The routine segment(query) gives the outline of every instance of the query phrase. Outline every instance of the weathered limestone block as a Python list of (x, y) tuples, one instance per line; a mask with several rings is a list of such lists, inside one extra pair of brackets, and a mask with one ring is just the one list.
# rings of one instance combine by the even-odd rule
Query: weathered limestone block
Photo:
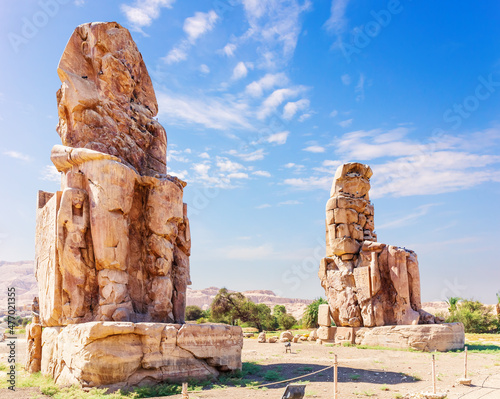
[(209, 365), (216, 367), (221, 371), (225, 371), (241, 369), (241, 349), (243, 345), (243, 340), (241, 327), (215, 324), (184, 324), (180, 329), (177, 338), (177, 346), (190, 352), (197, 358), (207, 359)]
[(355, 343), (356, 335), (356, 334), (359, 329), (360, 328), (350, 327), (336, 327), (335, 335), (335, 344), (345, 344), (343, 343), (353, 344)]
[(315, 329), (310, 332), (308, 337), (308, 341), (316, 341), (318, 337), (317, 334), (317, 330)]
[(325, 326), (320, 326), (317, 330), (317, 334), (318, 340), (329, 342), (331, 342), (335, 340), (335, 336), (337, 327)]
[(368, 203), (367, 199), (362, 198), (358, 198), (342, 195), (344, 194), (340, 194), (337, 198), (337, 207), (343, 209), (352, 209), (359, 213), (363, 213)]
[(42, 374), (52, 376), (58, 384), (77, 384), (86, 387), (100, 386), (117, 388), (137, 385), (146, 381), (180, 381), (187, 378), (204, 378), (218, 375), (222, 371), (229, 371), (241, 369), (241, 350), (243, 343), (241, 327), (214, 325), (198, 325), (186, 324), (182, 326), (177, 324), (116, 322), (91, 322), (59, 328), (45, 328), (43, 332), (43, 346), (44, 360), (42, 364)]
[(259, 333), (258, 338), (258, 343), (265, 343), (266, 341), (266, 335), (265, 331), (261, 331), (263, 332)]
[(292, 341), (294, 336), (293, 335), (291, 331), (284, 331), (280, 334), (279, 338), (280, 342), (288, 342)]
[(391, 246), (389, 246), (384, 249), (388, 251), (388, 265), (390, 272), (390, 277), (397, 295), (395, 307), (393, 307), (396, 320), (396, 324), (408, 325), (413, 324), (418, 324), (419, 316), (418, 312), (412, 309), (410, 299), (410, 287), (408, 278), (407, 257), (409, 254), (406, 250)]
[(360, 245), (356, 240), (348, 237), (346, 238), (337, 238), (332, 241), (330, 239), (330, 245), (332, 249), (332, 255), (340, 256), (347, 253), (351, 254), (355, 254), (359, 251)]
[(459, 349), (463, 349), (465, 340), (463, 323), (449, 323), (447, 324), (411, 325), (387, 326), (371, 328), (360, 328), (356, 333), (355, 342), (357, 345), (380, 346), (393, 348), (408, 349), (410, 348), (423, 351), (446, 351)]
[(41, 321), (44, 326), (55, 326), (60, 325), (60, 320), (62, 316), (62, 280), (57, 253), (57, 214), (61, 198), (61, 192), (54, 194), (39, 191), (38, 196), (38, 205), (36, 215), (35, 264), (35, 276), (38, 282), (40, 292), (39, 297), (40, 315)]
[(319, 326), (325, 326), (330, 327), (331, 325), (330, 309), (328, 304), (320, 304), (318, 310), (318, 322)]

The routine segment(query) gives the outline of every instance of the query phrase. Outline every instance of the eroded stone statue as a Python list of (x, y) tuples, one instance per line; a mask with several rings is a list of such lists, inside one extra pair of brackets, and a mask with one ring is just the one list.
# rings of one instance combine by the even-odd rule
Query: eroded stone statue
[(26, 355), (27, 353), (25, 369), (30, 373), (35, 373), (41, 371), (42, 345), (42, 326), (39, 317), (39, 310), (38, 297), (35, 297), (32, 305), (32, 322), (26, 326), (26, 336), (27, 344)]
[(410, 325), (436, 323), (438, 320), (421, 309), (420, 288), (420, 280), (417, 256), (414, 251), (377, 242), (377, 236), (374, 231), (374, 208), (369, 198), (371, 170), (370, 166), (357, 163), (345, 163), (336, 170), (329, 199), (326, 206), (326, 240), (327, 256), (321, 261), (319, 276), (327, 297), (334, 322), (337, 326), (354, 327), (369, 327), (389, 325)]
[[(117, 23), (92, 23), (78, 26), (69, 41), (59, 63), (58, 72), (62, 85), (57, 94), (59, 121), (57, 129), (63, 144), (52, 147), (51, 160), (61, 175), (61, 190), (54, 194), (40, 191), (38, 199), (35, 273), (40, 287), (40, 321), (45, 328), (43, 334), (42, 373), (52, 375), (59, 383), (76, 383), (89, 386), (138, 384), (143, 380), (173, 380), (188, 377), (204, 377), (241, 367), (241, 329), (237, 327), (196, 326), (184, 324), (187, 285), (191, 284), (189, 264), (191, 241), (187, 207), (183, 202), (183, 190), (186, 183), (166, 173), (166, 157), (167, 141), (165, 131), (155, 118), (158, 108), (152, 84), (143, 60), (129, 32)], [(102, 360), (102, 370), (96, 372), (97, 358)], [(74, 350), (81, 347), (86, 347), (86, 354)]]

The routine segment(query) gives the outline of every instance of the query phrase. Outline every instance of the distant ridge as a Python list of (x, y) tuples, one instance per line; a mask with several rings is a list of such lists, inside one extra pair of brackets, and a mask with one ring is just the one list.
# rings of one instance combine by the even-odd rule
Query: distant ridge
[[(272, 308), (276, 305), (284, 305), (288, 313), (292, 314), (297, 319), (301, 318), (305, 309), (313, 300), (290, 298), (285, 298), (277, 296), (272, 290), (250, 290), (242, 292), (247, 298), (256, 303), (262, 303), (267, 305)], [(205, 289), (193, 290), (188, 287), (187, 296), (187, 305), (195, 305), (207, 310), (220, 288), (215, 287), (210, 287)]]
[(7, 310), (7, 291), (8, 287), (16, 287), (16, 306), (19, 307), (30, 304), (35, 296), (38, 294), (38, 289), (36, 280), (34, 274), (34, 262), (29, 260), (24, 261), (10, 262), (0, 261), (0, 310)]

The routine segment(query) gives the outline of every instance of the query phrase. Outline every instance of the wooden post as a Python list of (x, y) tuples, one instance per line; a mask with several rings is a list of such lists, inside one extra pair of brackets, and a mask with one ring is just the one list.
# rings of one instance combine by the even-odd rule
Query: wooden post
[(188, 393), (187, 388), (188, 390), (188, 384), (187, 382), (183, 382), (182, 385), (182, 399), (189, 399)]
[(436, 394), (436, 380), (435, 363), (435, 356), (433, 353), (432, 358), (432, 371), (433, 389), (433, 394)]
[(468, 354), (467, 350), (467, 346), (465, 346), (465, 350), (464, 355), (465, 353), (464, 360), (464, 379), (467, 379), (467, 358)]
[(337, 389), (338, 383), (338, 365), (337, 356), (335, 353), (334, 358), (334, 367), (333, 371), (334, 387), (334, 393), (333, 398), (336, 399), (337, 399), (337, 395), (338, 387)]

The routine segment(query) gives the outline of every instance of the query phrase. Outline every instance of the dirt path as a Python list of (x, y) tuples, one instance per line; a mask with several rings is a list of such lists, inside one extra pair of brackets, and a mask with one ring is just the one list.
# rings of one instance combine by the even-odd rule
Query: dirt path
[[(431, 374), (431, 357), (429, 353), (383, 350), (360, 349), (353, 347), (333, 347), (311, 343), (300, 343), (292, 346), (292, 354), (285, 354), (283, 344), (258, 344), (254, 339), (246, 339), (243, 350), (243, 362), (256, 362), (260, 367), (260, 374), (264, 375), (273, 370), (280, 374), (281, 380), (300, 376), (332, 365), (335, 353), (339, 360), (339, 398), (344, 399), (376, 398), (392, 399), (432, 389)], [(436, 353), (438, 379), (437, 383), (438, 391), (447, 392), (449, 399), (500, 399), (500, 354), (469, 353), (469, 371), (473, 386), (467, 387), (456, 384), (456, 380), (463, 375), (463, 353)], [(255, 399), (266, 398), (280, 398), (287, 384), (269, 386), (267, 390), (238, 388), (222, 389), (190, 393), (190, 399), (219, 398), (236, 399), (251, 398)], [(333, 377), (332, 368), (324, 372), (306, 378), (306, 398), (331, 399), (333, 395)], [(171, 398), (181, 399), (181, 394)]]

